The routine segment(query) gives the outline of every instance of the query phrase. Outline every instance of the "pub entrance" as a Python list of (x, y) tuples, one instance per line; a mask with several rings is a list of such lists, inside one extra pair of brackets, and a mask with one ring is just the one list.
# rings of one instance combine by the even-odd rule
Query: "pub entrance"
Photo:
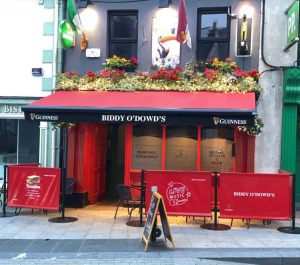
[(67, 176), (75, 179), (75, 190), (74, 194), (76, 207), (83, 207), (89, 204), (94, 204), (99, 201), (116, 199), (116, 188), (117, 184), (124, 183), (124, 161), (125, 129), (125, 125), (107, 125), (91, 123), (79, 123), (78, 125), (68, 130), (67, 172)]

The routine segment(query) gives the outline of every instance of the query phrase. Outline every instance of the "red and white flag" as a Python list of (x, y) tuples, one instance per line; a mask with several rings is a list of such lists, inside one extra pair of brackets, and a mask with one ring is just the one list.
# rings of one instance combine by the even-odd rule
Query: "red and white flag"
[(181, 43), (185, 43), (186, 42), (188, 47), (191, 48), (192, 48), (191, 39), (188, 27), (186, 13), (184, 0), (180, 0), (180, 2), (178, 14), (178, 24), (177, 31), (176, 40)]

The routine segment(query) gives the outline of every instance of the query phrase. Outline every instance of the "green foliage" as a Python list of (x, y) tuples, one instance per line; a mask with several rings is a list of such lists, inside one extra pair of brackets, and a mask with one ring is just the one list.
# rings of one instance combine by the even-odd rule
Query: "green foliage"
[[(255, 70), (249, 72), (240, 70), (235, 63), (228, 59), (225, 61), (220, 61), (215, 58), (211, 61), (203, 63), (201, 67), (199, 62), (197, 63), (188, 62), (184, 68), (178, 67), (174, 69), (156, 68), (148, 72), (137, 72), (133, 74), (129, 74), (124, 72), (117, 72), (115, 65), (121, 65), (119, 56), (116, 60), (110, 60), (104, 65), (107, 69), (97, 72), (88, 71), (87, 75), (80, 75), (75, 72), (71, 72), (60, 74), (57, 79), (57, 90), (86, 90), (109, 91), (117, 91), (168, 90), (189, 92), (198, 91), (227, 92), (237, 93), (256, 92), (261, 93), (261, 88), (258, 82), (259, 73)], [(199, 68), (202, 68), (200, 72)]]
[(257, 115), (254, 119), (254, 125), (252, 126), (238, 126), (238, 130), (239, 130), (248, 134), (249, 135), (256, 136), (260, 134), (263, 130), (264, 124), (261, 118)]

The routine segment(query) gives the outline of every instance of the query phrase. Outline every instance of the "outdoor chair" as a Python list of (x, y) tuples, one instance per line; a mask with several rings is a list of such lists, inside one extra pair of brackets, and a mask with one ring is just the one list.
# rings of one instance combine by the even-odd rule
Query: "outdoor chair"
[(72, 204), (74, 207), (74, 208), (76, 207), (76, 203), (74, 195), (75, 184), (75, 180), (72, 178), (66, 178), (65, 181), (65, 195), (70, 195), (72, 198)]
[(6, 184), (6, 194), (5, 192), (6, 197), (6, 201), (4, 202), (4, 183), (3, 183), (0, 189), (0, 204), (2, 207), (3, 203), (5, 203), (6, 205), (7, 201), (7, 197), (8, 193), (7, 186)]
[(141, 198), (132, 196), (131, 189), (131, 187), (127, 185), (119, 184), (117, 185), (117, 189), (118, 197), (119, 197), (115, 214), (114, 219), (116, 219), (117, 214), (119, 206), (121, 206), (127, 209), (129, 217), (129, 219), (128, 219), (130, 222), (132, 212), (136, 209), (141, 207)]

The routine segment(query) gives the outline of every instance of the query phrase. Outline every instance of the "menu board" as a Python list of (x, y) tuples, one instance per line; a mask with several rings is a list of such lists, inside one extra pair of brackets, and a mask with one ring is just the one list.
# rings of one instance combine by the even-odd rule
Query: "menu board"
[(153, 231), (155, 220), (157, 218), (157, 214), (159, 211), (160, 216), (165, 239), (167, 239), (172, 243), (173, 247), (174, 248), (175, 248), (170, 229), (169, 224), (167, 219), (167, 215), (165, 207), (162, 196), (158, 193), (157, 192), (153, 192), (148, 211), (147, 217), (144, 228), (142, 239), (145, 243), (145, 251), (147, 251), (148, 246), (151, 239), (151, 236), (154, 231)]
[(164, 235), (165, 239), (167, 239), (172, 243), (174, 248), (175, 248), (172, 237), (170, 227), (168, 222), (166, 210), (163, 200), (161, 200), (161, 203), (159, 205), (159, 210), (161, 222)]

